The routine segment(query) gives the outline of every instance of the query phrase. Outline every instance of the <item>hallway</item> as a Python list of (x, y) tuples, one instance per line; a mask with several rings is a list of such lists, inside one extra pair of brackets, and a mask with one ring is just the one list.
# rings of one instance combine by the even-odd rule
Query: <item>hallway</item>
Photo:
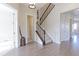
[[(60, 4), (56, 3), (58, 4), (49, 3), (45, 5), (46, 4), (32, 4), (37, 7), (34, 9), (28, 8), (30, 4), (26, 3), (28, 4), (13, 4), (10, 6), (18, 11), (16, 12), (18, 12), (16, 17), (18, 18), (16, 24), (17, 22), (17, 27), (15, 26), (13, 26), (13, 28), (15, 27), (17, 28), (16, 33), (17, 35), (16, 35), (17, 39), (15, 39), (19, 42), (17, 42), (16, 43), (18, 47), (20, 43), (21, 45), (20, 41), (21, 43), (22, 41), (18, 39), (22, 38), (22, 36), (25, 37), (26, 41), (24, 41), (26, 43), (31, 42), (33, 42), (25, 45), (27, 46), (16, 48), (15, 48), (11, 50), (6, 54), (4, 55), (7, 56), (63, 56), (61, 55), (66, 56), (75, 56), (79, 55), (79, 38), (78, 40), (77, 36), (74, 35), (74, 39), (73, 37), (72, 40), (69, 41), (68, 39), (70, 39), (72, 33), (70, 32), (72, 32), (71, 28), (72, 22), (71, 20), (74, 20), (74, 17), (73, 16), (76, 15), (74, 16), (78, 15), (78, 17), (79, 17), (79, 9), (75, 10), (74, 11), (74, 12), (66, 13), (67, 11), (71, 11), (73, 9), (79, 8), (79, 6), (78, 6), (79, 4), (63, 4), (62, 3)], [(22, 35), (18, 35), (21, 33), (18, 32), (18, 25), (19, 25), (21, 29)], [(32, 16), (33, 18), (34, 19), (30, 19), (28, 22), (28, 17), (26, 16)], [(52, 41), (55, 43), (46, 44), (46, 46), (45, 44), (45, 42), (48, 43), (48, 42), (52, 42)], [(42, 43), (44, 44), (45, 46), (39, 45), (38, 43), (43, 44)], [(15, 34), (15, 32), (14, 31), (10, 31), (13, 33), (11, 34)], [(39, 35), (36, 34), (36, 31), (38, 31)], [(78, 20), (79, 18), (75, 17), (76, 19), (75, 20)], [(78, 14), (76, 14), (75, 13), (76, 10), (76, 13), (78, 13)], [(12, 39), (15, 38), (14, 36)], [(30, 21), (34, 20), (33, 21), (33, 22)], [(35, 43), (37, 42), (39, 42), (37, 43)], [(61, 45), (60, 43), (61, 41)], [(57, 43), (59, 44), (56, 44)]]
[(39, 45), (36, 43), (32, 43), (28, 44), (25, 46), (20, 48), (14, 49), (8, 52), (5, 56), (79, 56), (79, 42), (74, 43), (72, 40), (71, 42), (65, 41), (67, 42), (63, 42), (59, 45), (54, 43), (52, 44), (48, 44), (45, 46), (44, 47)]

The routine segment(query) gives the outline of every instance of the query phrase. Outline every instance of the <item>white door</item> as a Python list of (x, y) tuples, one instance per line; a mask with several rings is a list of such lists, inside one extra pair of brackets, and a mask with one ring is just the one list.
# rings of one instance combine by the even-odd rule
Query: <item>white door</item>
[(15, 20), (14, 16), (15, 16), (12, 10), (9, 8), (1, 4), (0, 5), (0, 54), (4, 52), (5, 53), (10, 50), (14, 48), (15, 46), (16, 37), (15, 36), (16, 32), (15, 34), (15, 26), (14, 28), (15, 21), (13, 20)]

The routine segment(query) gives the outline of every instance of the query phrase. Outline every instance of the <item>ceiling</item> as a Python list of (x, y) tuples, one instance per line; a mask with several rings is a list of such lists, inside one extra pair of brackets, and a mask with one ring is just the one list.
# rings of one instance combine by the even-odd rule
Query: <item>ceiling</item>
[(77, 9), (73, 11), (74, 16), (79, 17), (79, 9)]
[(67, 12), (66, 13), (71, 15), (75, 18), (72, 20), (76, 21), (79, 21), (79, 9), (75, 9)]
[(74, 16), (74, 21), (79, 21), (79, 9), (76, 9), (72, 11), (72, 15)]
[[(35, 3), (36, 9), (39, 9), (43, 7), (46, 3)], [(24, 3), (24, 5), (28, 8), (29, 3)]]

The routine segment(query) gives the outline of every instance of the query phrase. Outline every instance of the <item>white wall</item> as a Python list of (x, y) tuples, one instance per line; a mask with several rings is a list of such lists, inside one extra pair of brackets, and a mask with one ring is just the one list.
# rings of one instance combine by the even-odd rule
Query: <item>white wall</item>
[[(36, 31), (36, 21), (37, 20), (36, 17), (37, 15), (36, 15), (36, 10), (35, 9), (34, 10), (26, 8), (26, 6), (22, 4), (12, 3), (12, 4), (10, 3), (10, 4), (7, 4), (9, 7), (11, 7), (17, 10), (18, 13), (18, 26), (20, 26), (22, 33), (26, 40), (26, 43), (27, 43), (27, 36), (29, 35), (27, 34), (27, 29), (28, 27), (27, 27), (27, 15), (30, 15), (34, 17), (34, 19), (33, 20), (35, 21), (33, 23), (34, 23), (34, 31), (33, 32), (34, 32), (34, 39), (36, 39), (36, 33), (35, 32)], [(20, 39), (20, 33), (19, 33), (19, 29), (18, 29), (18, 35), (19, 35), (18, 39)], [(19, 28), (19, 27), (18, 27)]]
[(34, 36), (33, 37), (34, 41), (36, 38), (36, 32), (35, 34), (36, 28), (36, 19), (37, 21), (36, 16), (36, 10), (34, 9), (35, 10), (26, 8), (26, 6), (22, 4), (20, 4), (19, 13), (19, 21), (20, 19), (19, 24), (20, 25), (22, 32), (23, 35), (26, 39), (26, 43), (28, 43), (27, 40), (28, 42), (27, 37), (28, 37), (27, 30), (28, 26), (27, 28), (27, 17), (28, 15), (33, 16), (33, 29), (34, 27), (33, 32)]
[(79, 8), (79, 4), (76, 3), (76, 4), (71, 3), (73, 4), (69, 3), (63, 3), (65, 4), (61, 3), (56, 3), (54, 8), (48, 16), (45, 21), (45, 28), (48, 33), (49, 31), (49, 33), (52, 37), (53, 42), (60, 43), (61, 43), (60, 40), (60, 14), (74, 9)]

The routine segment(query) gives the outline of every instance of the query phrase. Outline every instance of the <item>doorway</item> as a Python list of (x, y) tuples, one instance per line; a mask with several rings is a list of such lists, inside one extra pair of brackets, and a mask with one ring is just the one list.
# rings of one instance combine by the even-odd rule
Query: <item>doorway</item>
[(61, 41), (68, 41), (72, 43), (79, 44), (79, 9), (75, 9), (70, 11), (69, 11), (61, 14), (61, 21), (60, 21), (61, 23), (60, 28), (61, 26), (60, 30), (61, 28)]
[(72, 27), (71, 25), (72, 28), (71, 35), (72, 33), (71, 38), (72, 36), (72, 41), (75, 43), (79, 42), (79, 38), (78, 40), (79, 36), (79, 17), (74, 17), (74, 19), (72, 21)]
[(28, 38), (27, 43), (28, 41), (28, 43), (33, 41), (33, 16), (27, 15), (27, 26)]
[[(14, 48), (18, 47), (18, 43), (17, 34), (17, 21), (16, 12), (12, 9), (5, 5), (1, 4), (0, 5), (0, 55), (2, 55), (6, 53), (10, 50)], [(4, 53), (3, 54), (3, 52), (4, 52)]]

